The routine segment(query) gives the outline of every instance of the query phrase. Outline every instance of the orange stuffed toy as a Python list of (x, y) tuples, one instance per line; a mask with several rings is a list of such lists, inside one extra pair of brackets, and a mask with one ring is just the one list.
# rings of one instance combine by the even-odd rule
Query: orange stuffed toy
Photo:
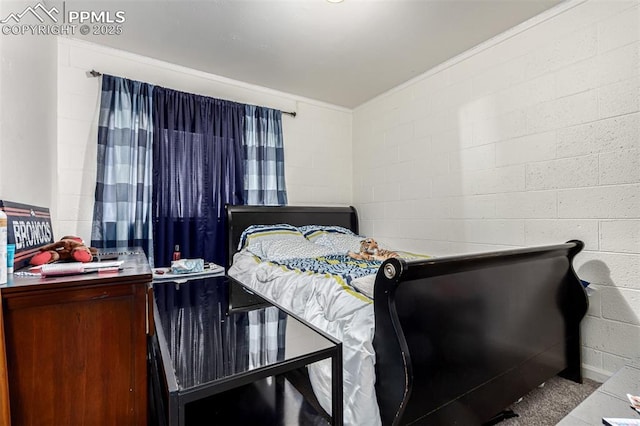
[(30, 260), (30, 264), (36, 266), (54, 262), (59, 260), (64, 261), (90, 262), (95, 254), (97, 253), (97, 249), (91, 247), (87, 247), (83, 242), (81, 238), (73, 236), (65, 236), (59, 241), (43, 246), (39, 248), (39, 253), (35, 254)]

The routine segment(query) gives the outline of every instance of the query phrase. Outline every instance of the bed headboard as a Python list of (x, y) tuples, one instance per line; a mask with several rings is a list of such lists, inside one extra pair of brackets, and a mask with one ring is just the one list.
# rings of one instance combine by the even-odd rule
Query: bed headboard
[(229, 267), (237, 250), (237, 246), (242, 233), (248, 226), (256, 224), (276, 224), (285, 223), (297, 226), (316, 224), (317, 225), (332, 225), (345, 227), (358, 234), (358, 221), (356, 209), (352, 206), (336, 207), (292, 206), (261, 206), (239, 205), (226, 205), (226, 212), (227, 266)]

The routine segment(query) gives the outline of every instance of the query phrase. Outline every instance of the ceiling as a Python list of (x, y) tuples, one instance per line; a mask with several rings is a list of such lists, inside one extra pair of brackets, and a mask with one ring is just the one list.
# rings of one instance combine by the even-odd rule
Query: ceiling
[(126, 21), (122, 24), (123, 34), (116, 36), (75, 36), (82, 39), (225, 77), (349, 108), (353, 108), (392, 88), (558, 4), (561, 0), (345, 0), (341, 3), (331, 3), (325, 0), (105, 1), (84, 1), (65, 1), (66, 10), (86, 10), (125, 11)]

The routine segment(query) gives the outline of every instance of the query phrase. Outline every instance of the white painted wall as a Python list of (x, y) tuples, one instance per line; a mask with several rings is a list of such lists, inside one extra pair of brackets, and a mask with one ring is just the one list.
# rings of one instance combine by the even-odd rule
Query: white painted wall
[[(57, 43), (55, 37), (43, 36), (21, 36), (1, 35), (0, 40), (0, 199), (51, 207), (54, 214), (52, 190), (55, 179), (56, 112), (56, 59)], [(21, 11), (28, 2), (0, 2), (0, 16), (4, 17), (12, 12)]]
[(60, 159), (58, 164), (59, 184), (54, 194), (60, 204), (54, 225), (57, 235), (76, 234), (88, 241), (90, 234), (96, 176), (96, 148), (100, 79), (87, 77), (86, 71), (94, 69), (100, 72), (147, 82), (178, 90), (246, 103), (260, 105), (298, 113), (296, 118), (283, 114), (283, 129), (285, 146), (286, 176), (289, 204), (304, 205), (350, 204), (351, 200), (351, 111), (346, 109), (197, 71), (183, 67), (81, 41), (61, 37), (58, 41), (58, 155)]
[(627, 358), (640, 356), (640, 1), (570, 2), (518, 27), (361, 106), (354, 111), (353, 137), (354, 165), (354, 201), (361, 215), (363, 231), (395, 246), (426, 253), (447, 254), (559, 242), (578, 238), (586, 242), (586, 250), (577, 257), (577, 273), (595, 289), (588, 315), (583, 324), (583, 361), (590, 377), (601, 379), (618, 369)]

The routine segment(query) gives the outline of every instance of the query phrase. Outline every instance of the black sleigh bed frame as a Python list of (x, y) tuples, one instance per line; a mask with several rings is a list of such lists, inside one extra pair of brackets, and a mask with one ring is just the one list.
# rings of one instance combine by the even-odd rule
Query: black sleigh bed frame
[[(384, 262), (377, 273), (374, 290), (376, 373), (376, 388), (381, 417), (384, 425), (424, 424), (429, 425), (477, 425), (489, 422), (520, 397), (556, 374), (581, 383), (580, 323), (589, 306), (586, 293), (572, 266), (573, 257), (584, 247), (581, 241), (574, 240), (563, 244), (429, 259), (409, 262), (399, 259), (390, 259)], [(228, 253), (230, 263), (242, 232), (248, 225), (286, 223), (296, 226), (310, 224), (343, 226), (358, 233), (358, 219), (354, 207), (303, 207), (227, 206)]]

